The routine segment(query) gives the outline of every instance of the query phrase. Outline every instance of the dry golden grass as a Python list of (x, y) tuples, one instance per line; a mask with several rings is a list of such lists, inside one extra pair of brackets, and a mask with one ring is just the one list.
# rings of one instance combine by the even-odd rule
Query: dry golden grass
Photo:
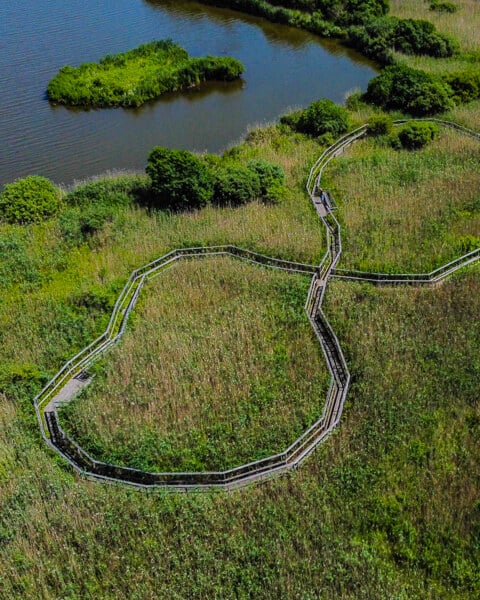
[(134, 323), (118, 348), (105, 358), (106, 376), (98, 379), (67, 411), (69, 427), (90, 447), (102, 446), (106, 458), (154, 470), (210, 469), (225, 468), (282, 450), (321, 415), (327, 389), (328, 373), (320, 348), (303, 309), (310, 278), (268, 270), (226, 258), (209, 258), (178, 264), (146, 287)]

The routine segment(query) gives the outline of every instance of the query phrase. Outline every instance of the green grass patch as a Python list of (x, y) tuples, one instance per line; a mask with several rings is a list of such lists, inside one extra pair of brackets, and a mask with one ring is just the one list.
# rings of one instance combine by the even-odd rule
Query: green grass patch
[(61, 412), (61, 419), (76, 441), (100, 460), (153, 471), (187, 471), (222, 470), (282, 451), (321, 416), (328, 386), (328, 371), (319, 345), (306, 316), (304, 305), (310, 281), (309, 277), (288, 274), (246, 264), (230, 258), (211, 258), (177, 264), (143, 289), (131, 326), (119, 346), (102, 360), (101, 369), (90, 386)]
[(380, 272), (428, 272), (465, 253), (464, 236), (477, 236), (480, 229), (480, 203), (479, 199), (480, 175), (480, 145), (476, 140), (449, 130), (441, 129), (439, 137), (420, 151), (394, 150), (385, 140), (370, 138), (357, 143), (342, 157), (332, 162), (326, 174), (326, 180), (336, 191), (340, 206), (339, 215), (342, 224), (343, 248), (341, 267)]
[(96, 107), (137, 107), (168, 92), (173, 92), (199, 86), (202, 82), (211, 80), (230, 81), (239, 78), (244, 69), (242, 63), (230, 57), (216, 57), (190, 58), (185, 50), (170, 40), (161, 40), (142, 45), (127, 52), (102, 58), (99, 63), (85, 63), (76, 68), (69, 66), (64, 66), (48, 85), (47, 92), (50, 101), (71, 106)]

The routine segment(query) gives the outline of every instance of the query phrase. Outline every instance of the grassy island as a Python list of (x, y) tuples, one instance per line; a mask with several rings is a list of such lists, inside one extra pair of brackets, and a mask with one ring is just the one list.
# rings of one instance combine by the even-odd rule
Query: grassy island
[(125, 53), (105, 56), (97, 63), (83, 63), (78, 67), (64, 66), (48, 85), (47, 94), (50, 101), (71, 106), (96, 107), (137, 107), (168, 92), (174, 92), (195, 87), (206, 81), (229, 81), (239, 78), (244, 70), (242, 62), (230, 57), (211, 57), (191, 58), (185, 50), (170, 40), (162, 40), (144, 44)]

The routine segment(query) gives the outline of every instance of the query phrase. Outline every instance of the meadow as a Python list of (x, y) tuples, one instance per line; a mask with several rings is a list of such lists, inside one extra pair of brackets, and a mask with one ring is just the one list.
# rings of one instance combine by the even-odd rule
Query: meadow
[(91, 385), (59, 414), (65, 428), (79, 444), (99, 460), (154, 471), (190, 471), (223, 470), (282, 451), (321, 416), (329, 382), (328, 370), (304, 309), (310, 278), (271, 270), (225, 258), (212, 257), (180, 263), (161, 275), (143, 290), (132, 323), (120, 345), (105, 357)]
[(426, 273), (480, 246), (480, 207), (478, 191), (480, 187), (480, 143), (476, 140), (452, 130), (442, 128), (439, 137), (420, 152), (392, 149), (384, 139), (368, 138), (357, 143), (340, 158), (332, 163), (326, 174), (326, 180), (331, 186), (340, 206), (338, 215), (343, 228), (343, 249), (342, 267), (377, 272)]
[[(303, 189), (308, 169), (322, 150), (321, 144), (277, 125), (255, 130), (229, 153), (242, 163), (259, 156), (281, 165), (287, 174), (288, 197), (276, 206), (256, 202), (234, 209), (210, 207), (191, 213), (154, 212), (130, 203), (121, 207), (97, 232), (78, 244), (67, 239), (60, 218), (30, 226), (1, 225), (0, 384), (0, 598), (203, 599), (331, 599), (468, 600), (480, 596), (479, 407), (480, 270), (477, 264), (435, 288), (376, 288), (367, 284), (330, 282), (324, 308), (342, 344), (353, 380), (339, 428), (295, 473), (233, 493), (173, 494), (87, 482), (45, 447), (32, 408), (32, 397), (62, 363), (103, 329), (115, 297), (131, 270), (177, 246), (230, 243), (303, 262), (318, 262), (324, 250), (323, 231)], [(474, 142), (447, 131), (423, 150), (410, 153), (385, 147), (370, 139), (358, 143), (328, 169), (328, 183), (337, 195), (345, 245), (340, 267), (425, 270), (454, 255), (463, 236), (478, 238), (478, 151)], [(172, 315), (180, 298), (171, 292), (187, 273), (199, 283), (193, 293), (200, 311), (215, 307), (215, 298), (200, 292), (207, 283), (223, 294), (212, 262), (209, 277), (206, 263), (186, 263), (162, 276), (144, 300), (124, 342), (147, 357), (149, 350), (134, 343), (134, 331), (142, 331), (154, 345), (157, 333), (148, 329), (152, 323), (175, 328), (174, 319), (163, 323), (154, 289)], [(275, 284), (276, 276), (236, 262), (226, 265), (230, 280), (241, 273), (250, 301), (233, 299), (239, 321)], [(480, 128), (479, 103), (454, 108), (450, 117), (472, 127)], [(110, 418), (110, 406), (90, 405), (106, 433), (116, 423), (100, 421), (102, 408)], [(467, 40), (468, 24), (459, 11), (450, 17)], [(364, 122), (374, 109), (360, 105), (351, 122)], [(298, 307), (301, 288), (289, 283), (292, 303)], [(263, 328), (277, 308), (271, 307), (256, 323)], [(289, 392), (308, 384), (300, 379), (289, 382)], [(252, 354), (241, 353), (240, 368), (247, 367)], [(131, 406), (126, 409), (141, 420), (143, 408)], [(126, 362), (120, 346), (110, 359)], [(220, 392), (215, 409), (224, 409)], [(244, 343), (254, 345), (247, 329)], [(168, 275), (173, 287), (162, 287)], [(186, 309), (183, 324), (191, 328)], [(404, 192), (412, 194), (405, 207)]]

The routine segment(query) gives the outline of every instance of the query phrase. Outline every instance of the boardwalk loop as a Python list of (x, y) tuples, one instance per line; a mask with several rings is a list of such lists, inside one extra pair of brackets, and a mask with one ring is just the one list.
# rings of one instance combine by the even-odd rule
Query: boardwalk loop
[[(436, 284), (447, 276), (480, 258), (480, 249), (475, 250), (427, 274), (407, 274), (393, 275), (336, 269), (342, 250), (340, 225), (332, 212), (336, 207), (332, 197), (321, 186), (323, 172), (330, 162), (352, 144), (366, 135), (368, 125), (363, 125), (339, 139), (323, 152), (310, 171), (307, 183), (307, 190), (318, 216), (325, 227), (327, 239), (327, 250), (320, 264), (316, 266), (273, 258), (231, 245), (177, 249), (133, 271), (117, 300), (106, 330), (103, 334), (65, 364), (33, 401), (43, 437), (48, 445), (62, 456), (79, 472), (88, 477), (142, 487), (162, 487), (178, 491), (217, 489), (231, 489), (274, 476), (297, 467), (339, 423), (350, 382), (350, 374), (339, 342), (321, 308), (329, 277), (370, 282), (376, 284), (413, 284), (417, 285)], [(145, 283), (182, 259), (227, 255), (266, 267), (313, 276), (304, 308), (322, 349), (331, 375), (331, 381), (321, 417), (283, 452), (229, 470), (217, 472), (154, 473), (107, 463), (95, 460), (64, 432), (59, 423), (57, 412), (60, 405), (71, 400), (80, 389), (89, 383), (88, 367), (121, 338), (132, 310)], [(430, 119), (445, 127), (449, 127), (480, 140), (480, 134), (450, 122)]]

